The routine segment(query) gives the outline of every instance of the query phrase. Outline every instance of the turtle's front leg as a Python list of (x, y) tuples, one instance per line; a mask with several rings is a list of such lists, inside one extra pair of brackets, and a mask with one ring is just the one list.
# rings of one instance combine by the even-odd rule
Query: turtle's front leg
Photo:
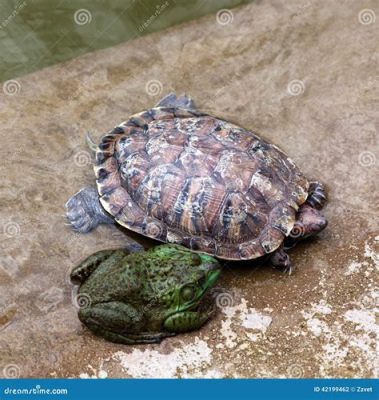
[(100, 224), (111, 224), (115, 222), (106, 212), (100, 204), (98, 192), (95, 187), (86, 187), (82, 189), (69, 199), (65, 206), (67, 210), (66, 215), (70, 223), (75, 230), (82, 233), (86, 233), (97, 227)]
[(283, 248), (280, 248), (273, 252), (269, 260), (272, 265), (276, 268), (280, 269), (283, 273), (288, 273), (288, 275), (291, 275), (293, 271), (293, 267), (289, 256)]

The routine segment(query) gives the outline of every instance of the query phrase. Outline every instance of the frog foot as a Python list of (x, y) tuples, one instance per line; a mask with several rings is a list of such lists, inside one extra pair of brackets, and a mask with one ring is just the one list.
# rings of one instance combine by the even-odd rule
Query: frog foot
[(91, 326), (91, 322), (87, 322), (87, 326), (98, 335), (114, 343), (133, 345), (138, 344), (159, 344), (164, 338), (175, 336), (175, 333), (166, 332), (152, 333), (130, 334), (126, 334), (114, 332), (98, 326)]

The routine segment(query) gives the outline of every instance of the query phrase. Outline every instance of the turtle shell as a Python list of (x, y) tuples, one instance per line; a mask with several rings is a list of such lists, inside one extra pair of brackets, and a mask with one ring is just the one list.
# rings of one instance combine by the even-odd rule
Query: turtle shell
[(180, 108), (156, 107), (133, 116), (104, 136), (98, 147), (95, 170), (101, 204), (123, 227), (160, 241), (179, 243), (195, 251), (201, 251), (224, 259), (235, 260), (256, 258), (273, 251), (279, 247), (294, 226), (296, 210), (307, 199), (309, 183), (293, 162), (280, 149), (264, 140), (252, 132), (226, 121), (198, 111)]

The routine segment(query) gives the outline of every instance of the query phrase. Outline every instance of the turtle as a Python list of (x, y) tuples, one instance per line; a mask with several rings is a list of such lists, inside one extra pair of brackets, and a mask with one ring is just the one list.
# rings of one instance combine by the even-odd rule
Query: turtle
[(87, 135), (88, 143), (95, 153), (95, 164), (96, 186), (85, 187), (69, 199), (66, 205), (68, 219), (74, 230), (85, 233), (104, 223), (116, 223), (132, 231), (161, 242), (172, 243), (184, 246), (194, 251), (208, 254), (222, 260), (252, 260), (265, 256), (275, 266), (291, 274), (292, 266), (287, 251), (301, 239), (317, 234), (327, 226), (327, 220), (321, 212), (327, 198), (325, 188), (319, 181), (309, 181), (291, 159), (280, 149), (254, 132), (199, 110), (190, 96), (170, 93), (154, 107), (135, 114), (103, 136), (98, 145)]

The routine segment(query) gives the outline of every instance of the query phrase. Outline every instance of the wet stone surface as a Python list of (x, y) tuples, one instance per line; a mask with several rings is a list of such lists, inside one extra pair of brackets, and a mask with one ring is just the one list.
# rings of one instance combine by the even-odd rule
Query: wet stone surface
[[(1, 169), (0, 372), (1, 376), (48, 377), (371, 377), (377, 373), (377, 327), (375, 317), (378, 305), (378, 201), (376, 187), (378, 172), (378, 129), (379, 125), (377, 71), (378, 21), (364, 19), (360, 4), (351, 0), (317, 7), (315, 2), (259, 2), (232, 10), (234, 20), (220, 24), (214, 15), (79, 58), (17, 79), (3, 88), (0, 98)], [(201, 108), (257, 132), (286, 151), (309, 178), (325, 183), (330, 198), (325, 210), (330, 225), (317, 239), (299, 244), (290, 254), (297, 269), (295, 275), (287, 276), (260, 263), (228, 264), (218, 285), (218, 315), (200, 331), (167, 339), (159, 345), (127, 346), (112, 344), (94, 336), (79, 323), (75, 301), (75, 292), (68, 278), (73, 265), (96, 250), (125, 245), (129, 237), (115, 226), (103, 226), (88, 235), (75, 234), (65, 223), (64, 204), (80, 187), (95, 182), (89, 154), (83, 136), (88, 129), (97, 138), (130, 115), (156, 103), (159, 97), (173, 90), (191, 94)], [(374, 11), (376, 3), (368, 0), (364, 7)]]

